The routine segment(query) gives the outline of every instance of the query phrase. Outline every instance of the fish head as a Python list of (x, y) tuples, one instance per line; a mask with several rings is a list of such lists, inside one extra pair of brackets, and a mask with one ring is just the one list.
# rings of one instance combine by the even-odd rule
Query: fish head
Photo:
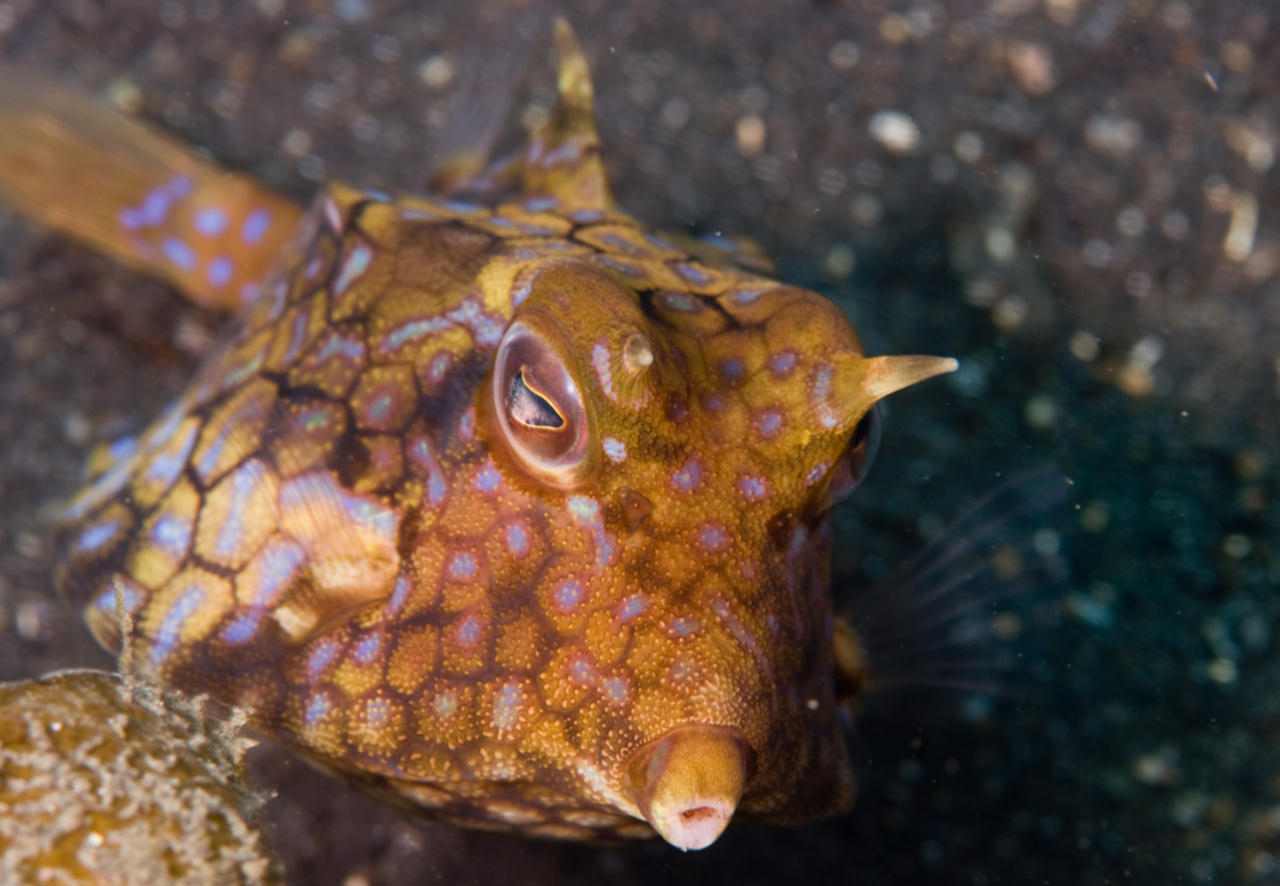
[[(552, 672), (571, 683), (575, 673), (593, 678), (580, 708), (609, 735), (588, 762), (607, 781), (616, 806), (641, 814), (666, 840), (683, 849), (701, 848), (715, 839), (737, 808), (774, 820), (802, 820), (843, 809), (852, 799), (852, 779), (837, 722), (833, 680), (828, 509), (864, 475), (874, 446), (874, 404), (889, 392), (950, 368), (951, 361), (922, 357), (867, 358), (851, 325), (836, 305), (815, 293), (744, 274), (722, 274), (698, 262), (644, 261), (635, 247), (628, 261), (607, 254), (590, 261), (551, 261), (515, 277), (516, 307), (477, 399), (480, 433), (506, 474), (535, 491), (529, 501), (539, 520), (579, 525), (579, 538), (556, 553), (556, 567), (535, 594), (555, 619), (557, 583), (571, 582), (573, 604), (586, 599), (600, 617), (566, 620)], [(629, 236), (659, 248), (661, 241), (636, 229)]]

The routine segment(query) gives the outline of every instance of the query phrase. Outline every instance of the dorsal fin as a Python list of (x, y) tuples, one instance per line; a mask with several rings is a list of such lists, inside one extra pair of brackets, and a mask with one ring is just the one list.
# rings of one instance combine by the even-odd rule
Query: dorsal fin
[(496, 154), (500, 137), (506, 134), (521, 81), (528, 70), (535, 43), (542, 41), (547, 19), (544, 4), (526, 0), (501, 0), (489, 10), (495, 17), (480, 15), (465, 20), (460, 45), (468, 48), (460, 65), (450, 102), (449, 123), (433, 147), (434, 155), (425, 184), (428, 193), (450, 195), (483, 195), (514, 187), (520, 153), (508, 154), (506, 145)]
[(558, 101), (548, 120), (531, 135), (524, 151), (486, 164), (488, 143), (447, 153), (430, 178), (430, 189), (448, 194), (494, 194), (516, 189), (524, 195), (553, 197), (563, 211), (612, 209), (614, 205), (600, 156), (600, 143), (594, 120), (593, 91), (588, 64), (571, 26), (563, 17), (554, 22)]

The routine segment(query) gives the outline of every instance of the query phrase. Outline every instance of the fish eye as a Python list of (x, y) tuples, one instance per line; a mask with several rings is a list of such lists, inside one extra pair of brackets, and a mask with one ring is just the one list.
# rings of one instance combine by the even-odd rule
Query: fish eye
[(589, 436), (589, 424), (582, 395), (573, 377), (556, 351), (541, 335), (524, 323), (517, 321), (510, 326), (498, 348), (493, 377), (493, 405), (503, 439), (521, 465), (535, 476), (561, 487), (573, 486), (585, 470)]
[(879, 404), (874, 404), (857, 424), (849, 443), (836, 467), (829, 492), (830, 501), (838, 501), (852, 493), (866, 477), (878, 451), (881, 434), (881, 414)]
[(879, 404), (873, 404), (856, 426), (846, 454), (855, 483), (860, 483), (865, 477), (874, 461), (880, 444), (882, 420)]

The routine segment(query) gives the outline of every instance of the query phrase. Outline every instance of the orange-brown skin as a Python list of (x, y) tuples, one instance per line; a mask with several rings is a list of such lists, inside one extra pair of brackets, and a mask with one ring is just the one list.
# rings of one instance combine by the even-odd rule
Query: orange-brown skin
[[(776, 822), (796, 822), (846, 809), (854, 787), (836, 717), (827, 509), (860, 465), (855, 430), (879, 396), (952, 366), (931, 358), (867, 358), (840, 310), (819, 296), (751, 273), (702, 265), (613, 207), (599, 164), (585, 63), (561, 28), (561, 109), (519, 162), (473, 181), (515, 194), (490, 206), (367, 194), (334, 184), (318, 195), (283, 258), (222, 346), (176, 403), (69, 506), (61, 584), (104, 644), (119, 649), (123, 609), (139, 664), (165, 682), (246, 706), (264, 729), (346, 776), (458, 822), (565, 838), (647, 835), (652, 783), (675, 734), (725, 764), (705, 790), (742, 791), (739, 810)], [(528, 455), (562, 450), (560, 433), (578, 436), (568, 462)], [(572, 382), (550, 394), (541, 364)]]

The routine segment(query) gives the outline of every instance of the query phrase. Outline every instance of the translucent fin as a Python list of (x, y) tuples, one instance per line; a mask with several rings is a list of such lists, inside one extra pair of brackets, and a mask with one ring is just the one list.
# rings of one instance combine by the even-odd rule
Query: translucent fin
[(428, 191), (437, 194), (455, 194), (482, 195), (495, 193), (511, 185), (515, 158), (495, 162), (494, 149), (510, 118), (519, 83), (527, 67), (532, 50), (545, 32), (546, 4), (529, 0), (504, 0), (496, 6), (497, 21), (475, 18), (461, 45), (486, 48), (484, 52), (472, 52), (461, 64), (451, 103), (449, 124), (436, 147), (436, 157), (428, 181)]
[(1012, 666), (996, 636), (995, 606), (1002, 600), (1060, 584), (1065, 577), (1065, 563), (1057, 548), (1058, 534), (1051, 528), (1058, 520), (1070, 489), (1069, 481), (1054, 469), (1048, 468), (1011, 478), (957, 519), (947, 530), (872, 589), (855, 597), (838, 619), (836, 633), (837, 672), (844, 696), (853, 697), (865, 691), (907, 686), (946, 687), (999, 693), (1004, 687), (1003, 673)]
[(84, 241), (125, 264), (164, 277), (197, 304), (232, 311), (256, 292), (296, 228), (302, 212), (299, 206), (242, 175), (233, 174), (199, 157), (173, 139), (25, 70), (0, 66), (0, 200), (20, 213)]
[(570, 25), (564, 18), (556, 18), (554, 28), (558, 101), (548, 120), (531, 135), (524, 152), (484, 165), (497, 128), (492, 126), (494, 115), (484, 113), (478, 120), (476, 143), (447, 154), (432, 176), (432, 186), (447, 193), (494, 194), (514, 190), (526, 196), (551, 198), (563, 212), (612, 210), (614, 204), (604, 171), (594, 113), (594, 96), (588, 63)]
[(776, 264), (762, 244), (748, 236), (718, 232), (696, 235), (680, 231), (664, 230), (662, 235), (702, 263), (714, 268), (739, 268), (763, 275), (776, 276), (777, 272)]

